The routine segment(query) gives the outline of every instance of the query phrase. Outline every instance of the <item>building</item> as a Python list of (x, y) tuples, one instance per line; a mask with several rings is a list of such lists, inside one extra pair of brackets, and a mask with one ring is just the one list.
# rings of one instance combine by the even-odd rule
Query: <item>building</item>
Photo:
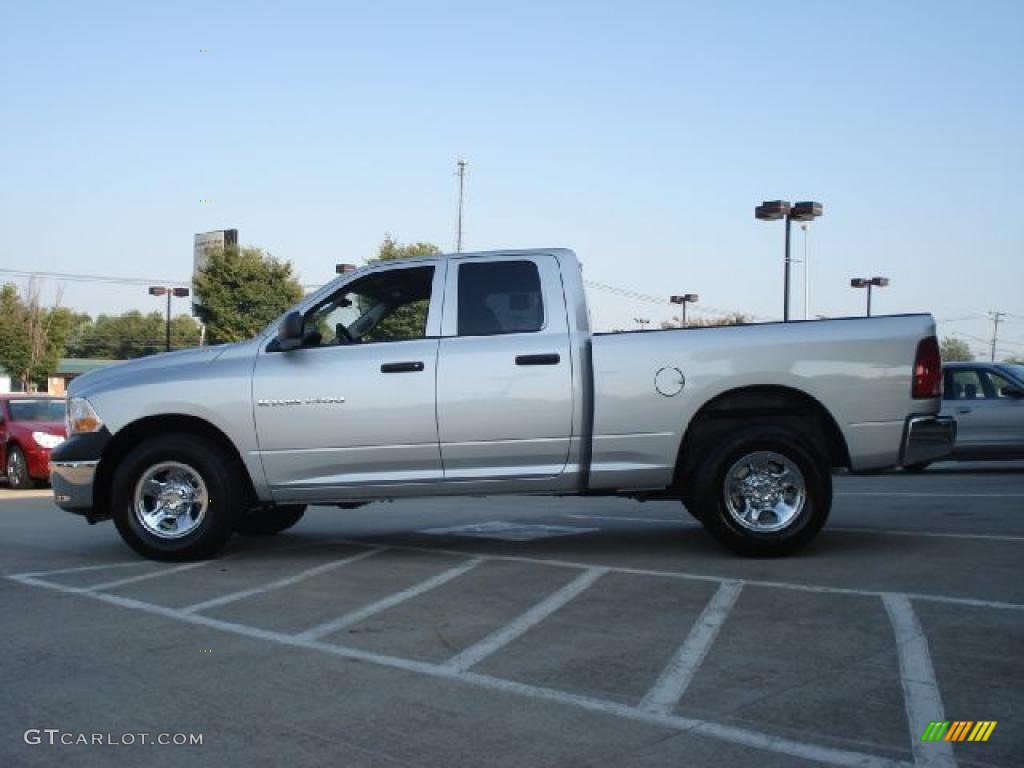
[[(71, 380), (87, 372), (122, 361), (105, 359), (83, 359), (61, 358), (53, 375), (47, 379), (45, 388), (40, 386), (38, 391), (54, 395), (64, 395)], [(7, 371), (0, 367), (0, 393), (21, 392), (20, 382), (13, 380)]]

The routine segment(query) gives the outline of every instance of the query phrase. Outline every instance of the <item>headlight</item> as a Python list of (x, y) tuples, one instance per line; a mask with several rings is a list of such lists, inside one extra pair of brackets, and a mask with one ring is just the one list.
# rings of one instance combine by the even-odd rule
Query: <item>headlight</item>
[(55, 448), (63, 442), (64, 438), (58, 435), (54, 435), (49, 433), (37, 431), (32, 433), (33, 440), (39, 445), (44, 448), (51, 449)]
[(102, 428), (103, 423), (89, 402), (83, 398), (70, 398), (67, 405), (67, 430), (68, 436), (79, 433), (95, 432)]

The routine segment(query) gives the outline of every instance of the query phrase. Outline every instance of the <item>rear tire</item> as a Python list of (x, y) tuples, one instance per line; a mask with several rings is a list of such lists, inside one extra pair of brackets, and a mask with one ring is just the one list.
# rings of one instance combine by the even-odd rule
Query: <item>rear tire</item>
[(236, 524), (236, 532), (243, 535), (263, 536), (274, 535), (290, 528), (299, 522), (302, 518), (306, 509), (306, 505), (282, 505), (265, 509), (258, 509), (244, 515)]
[(709, 453), (694, 475), (693, 514), (718, 541), (731, 550), (745, 556), (774, 557), (793, 553), (807, 545), (823, 527), (829, 513), (832, 499), (831, 475), (829, 466), (799, 434), (783, 427), (759, 425), (739, 429), (726, 436)]
[(202, 437), (190, 434), (170, 434), (148, 439), (129, 452), (114, 474), (111, 497), (111, 514), (122, 538), (135, 551), (148, 558), (165, 561), (183, 561), (209, 558), (218, 553), (233, 535), (236, 522), (247, 505), (244, 479), (238, 475), (240, 471), (216, 444)]

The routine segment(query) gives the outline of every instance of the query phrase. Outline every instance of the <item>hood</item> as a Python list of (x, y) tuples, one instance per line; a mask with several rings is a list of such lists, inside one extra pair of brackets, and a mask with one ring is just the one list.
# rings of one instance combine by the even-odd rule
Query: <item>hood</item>
[(91, 371), (72, 380), (68, 388), (67, 397), (82, 396), (90, 391), (110, 384), (114, 382), (159, 370), (210, 364), (230, 349), (240, 346), (249, 342), (238, 343), (201, 347), (154, 355), (122, 362)]

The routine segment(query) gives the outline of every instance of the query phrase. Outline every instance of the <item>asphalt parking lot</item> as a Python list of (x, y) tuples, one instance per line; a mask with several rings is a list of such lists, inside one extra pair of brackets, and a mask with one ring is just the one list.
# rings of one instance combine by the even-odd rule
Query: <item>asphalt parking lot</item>
[[(270, 539), (236, 539), (222, 559), (200, 564), (168, 565), (140, 560), (124, 547), (110, 523), (91, 527), (54, 507), (45, 492), (17, 494), (0, 487), (0, 766), (73, 765), (506, 766), (1020, 766), (1024, 739), (1024, 464), (939, 465), (922, 475), (840, 476), (831, 523), (808, 552), (783, 560), (743, 560), (721, 550), (674, 502), (640, 503), (611, 499), (487, 498), (381, 503), (350, 511), (314, 507), (293, 530)], [(919, 737), (931, 720), (998, 722), (987, 742), (922, 742)], [(98, 733), (125, 743), (124, 734), (202, 734), (202, 745), (60, 744), (60, 736)], [(57, 743), (26, 744), (28, 729), (58, 729)]]

